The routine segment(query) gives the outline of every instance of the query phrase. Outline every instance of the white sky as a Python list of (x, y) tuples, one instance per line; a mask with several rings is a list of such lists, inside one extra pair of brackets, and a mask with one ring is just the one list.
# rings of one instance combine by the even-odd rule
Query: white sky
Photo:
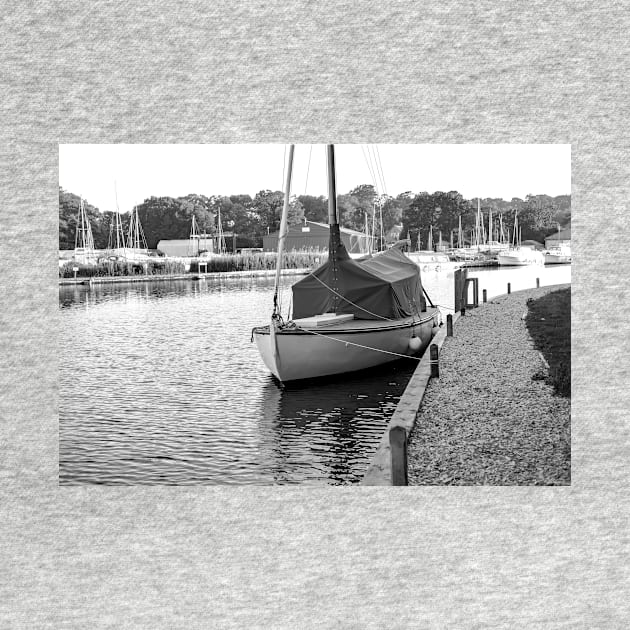
[[(183, 196), (189, 194), (216, 195), (255, 194), (263, 189), (282, 190), (286, 144), (168, 145), (85, 145), (59, 145), (59, 184), (67, 191), (81, 195), (91, 204), (103, 210), (116, 210), (116, 190), (120, 212), (127, 212), (150, 196)], [(509, 199), (534, 194), (562, 195), (571, 193), (571, 145), (506, 145), (440, 144), (414, 145), (392, 145), (336, 145), (337, 194), (345, 194), (360, 184), (375, 184), (366, 157), (368, 147), (378, 147), (384, 182), (376, 181), (378, 190), (393, 196), (406, 191), (414, 193), (457, 190), (466, 198), (488, 197)], [(296, 145), (292, 194), (327, 195), (325, 145)]]

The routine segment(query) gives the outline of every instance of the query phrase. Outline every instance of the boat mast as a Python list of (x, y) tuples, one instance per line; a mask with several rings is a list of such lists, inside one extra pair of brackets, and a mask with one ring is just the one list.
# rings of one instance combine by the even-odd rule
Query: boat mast
[(334, 145), (331, 144), (327, 146), (328, 185), (328, 218), (329, 226), (333, 226), (338, 225), (336, 192), (335, 165)]
[(219, 254), (224, 254), (227, 252), (227, 248), (223, 231), (222, 227), (221, 212), (221, 204), (218, 207), (218, 216), (217, 239), (217, 248)]
[(75, 234), (75, 254), (81, 252), (86, 256), (94, 254), (94, 244), (92, 231), (90, 222), (85, 209), (83, 198), (81, 196), (77, 224)]
[(278, 242), (276, 271), (273, 302), (274, 308), (272, 316), (272, 320), (280, 319), (280, 314), (278, 304), (278, 294), (284, 246), (287, 232), (288, 214), (292, 173), (294, 149), (295, 145), (291, 144), (289, 148), (288, 164), (286, 176), (285, 192), (283, 209), (281, 218)]
[(481, 244), (481, 236), (480, 234), (481, 230), (480, 226), (481, 222), (480, 198), (478, 198), (478, 204), (476, 220), (475, 233), (475, 239), (478, 252)]
[(492, 218), (492, 210), (490, 207), (489, 212), (489, 216), (488, 237), (488, 244), (491, 245), (493, 241), (493, 236), (492, 229), (493, 231)]
[(337, 312), (339, 301), (339, 288), (338, 284), (339, 268), (338, 251), (341, 245), (340, 231), (337, 212), (336, 177), (335, 162), (334, 145), (330, 144), (327, 148), (328, 195), (328, 218), (330, 235), (329, 238), (329, 261), (332, 273), (333, 307), (333, 312)]
[[(191, 228), (189, 239), (189, 252), (191, 256), (199, 256), (199, 238), (200, 238), (196, 221), (195, 215), (193, 213), (192, 217)], [(196, 247), (194, 246), (196, 242)]]

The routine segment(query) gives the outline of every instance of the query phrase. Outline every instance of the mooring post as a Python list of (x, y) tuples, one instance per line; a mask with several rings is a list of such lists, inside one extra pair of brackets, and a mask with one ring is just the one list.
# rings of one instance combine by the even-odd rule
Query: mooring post
[(508, 283), (507, 286), (507, 293), (510, 294), (511, 292), (511, 283)]
[(393, 486), (408, 486), (407, 445), (407, 436), (406, 429), (401, 426), (393, 426), (389, 432), (389, 437), (391, 457), (391, 477)]
[(431, 344), (430, 349), (430, 359), (431, 373), (431, 377), (435, 378), (439, 378), (439, 369), (438, 346), (435, 344)]
[(451, 314), (447, 314), (447, 336), (453, 336), (453, 318)]
[(536, 278), (536, 288), (540, 288), (540, 278)]
[(483, 303), (486, 303), (487, 301), (487, 290), (485, 289), (483, 289), (482, 293), (483, 299)]
[(460, 314), (462, 317), (465, 316), (465, 310), (467, 310), (463, 307), (462, 306), (460, 313)]

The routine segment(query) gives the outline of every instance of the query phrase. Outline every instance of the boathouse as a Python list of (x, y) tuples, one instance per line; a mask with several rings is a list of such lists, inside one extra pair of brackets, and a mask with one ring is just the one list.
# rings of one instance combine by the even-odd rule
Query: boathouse
[[(310, 221), (306, 221), (297, 225), (288, 226), (288, 231), (285, 243), (285, 251), (327, 251), (329, 240), (329, 225), (322, 223)], [(358, 254), (367, 253), (370, 238), (363, 233), (340, 226), (341, 239), (349, 253)], [(277, 251), (279, 231), (263, 236), (263, 251)]]
[(571, 228), (570, 223), (568, 226), (549, 236), (545, 240), (545, 246), (547, 249), (564, 246), (571, 246)]

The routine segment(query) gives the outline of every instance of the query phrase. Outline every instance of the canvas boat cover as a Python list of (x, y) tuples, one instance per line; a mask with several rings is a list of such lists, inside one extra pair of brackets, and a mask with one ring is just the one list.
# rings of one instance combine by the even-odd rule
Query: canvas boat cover
[(392, 249), (374, 256), (355, 260), (351, 259), (342, 243), (338, 242), (328, 261), (310, 274), (293, 285), (293, 319), (310, 317), (328, 312), (343, 314), (353, 314), (356, 319), (398, 319), (426, 310), (426, 304), (422, 289), (419, 267), (405, 256), (399, 249)]

